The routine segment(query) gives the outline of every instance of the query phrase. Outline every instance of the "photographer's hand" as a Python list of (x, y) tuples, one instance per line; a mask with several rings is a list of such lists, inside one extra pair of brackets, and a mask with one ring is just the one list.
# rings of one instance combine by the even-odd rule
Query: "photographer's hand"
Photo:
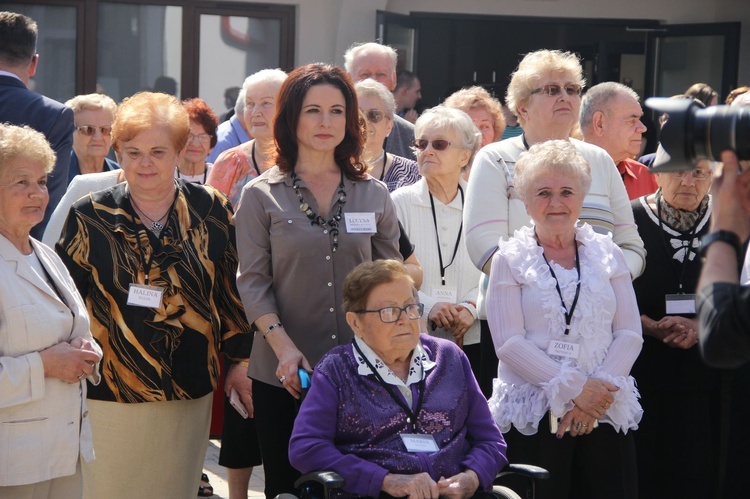
[(722, 155), (723, 167), (719, 176), (714, 179), (713, 188), (714, 195), (713, 202), (712, 231), (727, 230), (736, 233), (743, 242), (750, 237), (750, 169), (742, 170), (736, 155), (733, 151), (724, 151)]
[[(736, 154), (731, 151), (724, 151), (722, 155), (723, 167), (719, 176), (715, 177), (713, 184), (713, 198), (712, 231), (726, 230), (736, 233), (743, 242), (750, 236), (750, 168), (742, 172)], [(738, 257), (734, 248), (731, 244), (719, 242), (708, 247), (705, 260), (697, 290), (717, 282), (721, 282), (739, 284), (739, 266)]]

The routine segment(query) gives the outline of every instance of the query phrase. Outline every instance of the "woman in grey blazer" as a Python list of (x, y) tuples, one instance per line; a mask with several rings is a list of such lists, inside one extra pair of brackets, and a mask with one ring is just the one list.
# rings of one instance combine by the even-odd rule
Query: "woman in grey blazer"
[(56, 157), (42, 134), (27, 127), (0, 124), (0, 283), (0, 363), (0, 498), (80, 498), (82, 494), (80, 458), (90, 462), (94, 457), (86, 401), (86, 377), (95, 384), (99, 382), (98, 365), (102, 349), (92, 340), (86, 308), (66, 268), (52, 249), (29, 236), (31, 228), (42, 220), (49, 199), (46, 185)]

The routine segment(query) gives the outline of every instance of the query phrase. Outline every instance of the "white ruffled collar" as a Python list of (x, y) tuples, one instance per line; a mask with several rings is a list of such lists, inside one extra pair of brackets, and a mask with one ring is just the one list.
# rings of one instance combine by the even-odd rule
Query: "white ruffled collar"
[[(402, 387), (407, 387), (412, 384), (420, 382), (426, 376), (426, 372), (435, 367), (436, 363), (429, 358), (420, 341), (414, 349), (410, 361), (410, 368), (406, 383), (393, 373), (392, 371), (366, 343), (358, 337), (354, 337), (356, 344), (384, 381), (391, 385)], [(352, 344), (352, 350), (358, 365), (358, 375), (365, 376), (374, 374), (361, 355)]]
[[(580, 242), (579, 251), (581, 266), (581, 295), (573, 314), (570, 335), (571, 340), (578, 336), (589, 339), (601, 334), (601, 330), (612, 330), (599, 323), (605, 320), (603, 314), (596, 312), (605, 308), (604, 301), (605, 289), (611, 277), (617, 270), (617, 262), (614, 255), (615, 245), (610, 235), (606, 236), (596, 234), (590, 225), (583, 223), (576, 227), (576, 241)], [(534, 286), (542, 293), (541, 310), (549, 329), (549, 334), (553, 337), (565, 331), (565, 317), (556, 288), (556, 283), (543, 256), (543, 250), (537, 243), (533, 227), (526, 226), (516, 231), (513, 238), (500, 242), (500, 249), (519, 283)], [(586, 363), (592, 365), (599, 365), (606, 354), (606, 348), (596, 348), (593, 356)]]

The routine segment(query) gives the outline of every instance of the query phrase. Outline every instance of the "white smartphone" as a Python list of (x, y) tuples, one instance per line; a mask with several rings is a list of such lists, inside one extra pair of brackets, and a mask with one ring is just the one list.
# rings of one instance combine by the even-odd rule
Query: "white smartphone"
[(249, 416), (248, 412), (241, 400), (237, 391), (233, 387), (230, 392), (230, 396), (229, 401), (233, 408), (246, 420)]

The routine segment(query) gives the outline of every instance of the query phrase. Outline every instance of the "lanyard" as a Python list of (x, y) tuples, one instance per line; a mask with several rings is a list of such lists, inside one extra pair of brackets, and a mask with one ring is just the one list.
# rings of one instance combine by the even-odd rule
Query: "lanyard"
[[(693, 242), (696, 234), (700, 219), (698, 218), (689, 233), (690, 237), (684, 256), (684, 258), (680, 270), (678, 271), (673, 257), (668, 259), (678, 278), (678, 294), (684, 294), (683, 285), (684, 277), (688, 262)], [(659, 190), (655, 198), (657, 209), (657, 216), (659, 223), (662, 239), (665, 251), (668, 257), (670, 256), (669, 246), (661, 216), (662, 211), (660, 202), (661, 198), (661, 191)]]
[[(446, 283), (445, 278), (445, 270), (453, 264), (460, 244), (463, 222), (463, 218), (459, 227), (458, 235), (456, 240), (452, 259), (447, 265), (443, 266), (443, 261), (439, 235), (439, 231), (438, 226), (434, 201), (432, 194), (429, 192), (433, 220), (434, 222), (440, 268), (441, 280), (443, 287)], [(458, 184), (458, 189), (461, 195), (461, 199), (462, 211), (464, 204), (464, 195), (462, 187)]]
[[(573, 314), (576, 307), (580, 292), (581, 284), (580, 263), (579, 258), (578, 245), (576, 241), (574, 241), (575, 245), (575, 264), (578, 278), (577, 280), (575, 296), (569, 311), (565, 304), (559, 283), (555, 273), (552, 267), (549, 263), (543, 251), (543, 257), (549, 269), (552, 276), (555, 280), (556, 289), (560, 298), (562, 307), (566, 311), (564, 312), (566, 324), (565, 335), (568, 335), (570, 331), (570, 326)], [(537, 243), (541, 248), (541, 246), (537, 239)]]
[(254, 140), (252, 145), (251, 152), (252, 159), (253, 163), (253, 166), (259, 177), (261, 174), (256, 158), (255, 152), (256, 148), (256, 143), (258, 143)]
[(354, 347), (363, 359), (375, 376), (380, 385), (384, 388), (391, 397), (407, 415), (407, 422), (411, 424), (413, 434), (418, 432), (418, 418), (423, 402), (425, 383), (424, 376), (418, 384), (418, 398), (416, 410), (412, 411), (410, 407), (396, 394), (392, 386), (385, 381), (367, 358), (359, 347), (353, 338), (352, 343)]

